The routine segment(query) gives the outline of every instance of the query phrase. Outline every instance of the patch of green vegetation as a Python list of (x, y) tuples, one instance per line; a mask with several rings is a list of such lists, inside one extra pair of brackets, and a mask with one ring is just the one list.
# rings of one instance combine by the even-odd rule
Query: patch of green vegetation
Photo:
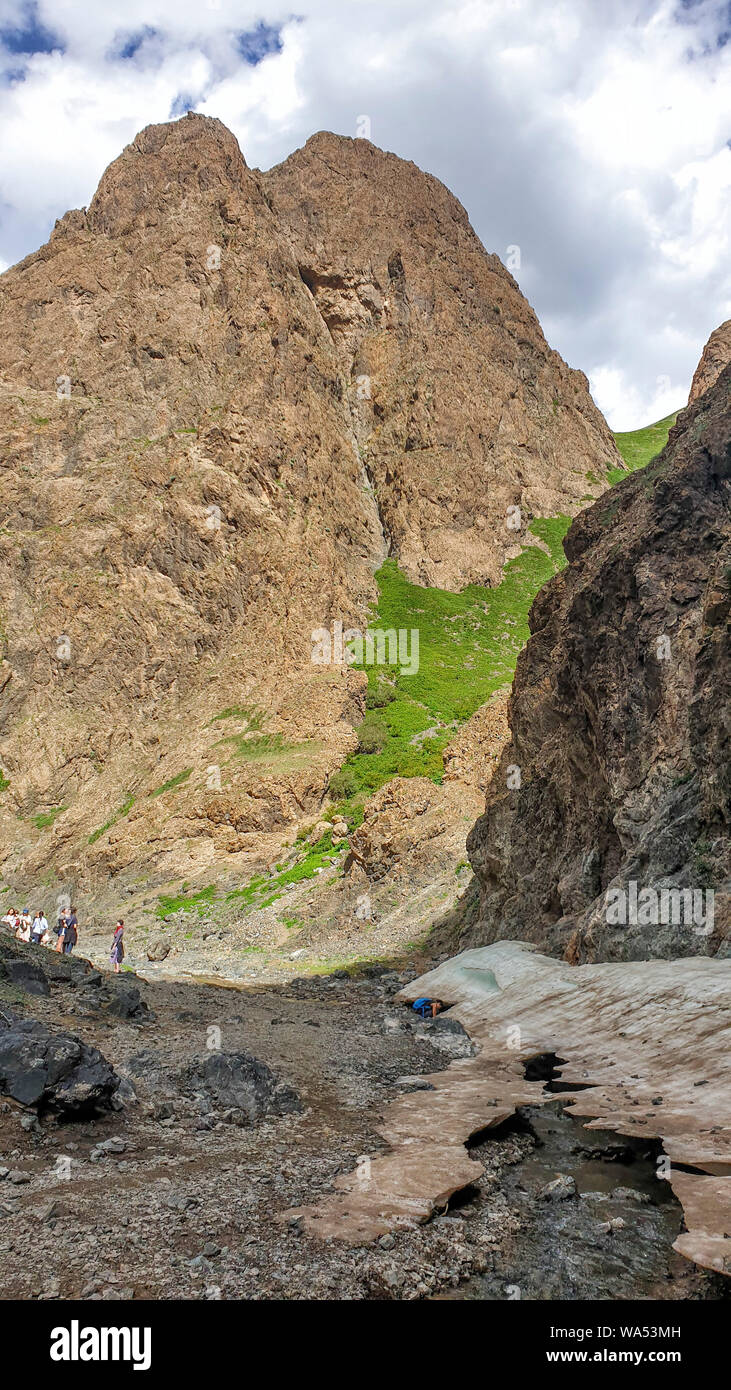
[(364, 800), (392, 777), (428, 777), (440, 783), (443, 771), (442, 752), (455, 730), (501, 687), (511, 682), (517, 657), (528, 636), (528, 612), (537, 590), (565, 564), (562, 542), (571, 521), (568, 516), (534, 520), (529, 529), (547, 547), (525, 546), (519, 556), (505, 564), (501, 583), (492, 589), (471, 585), (458, 594), (436, 588), (424, 588), (409, 582), (393, 560), (387, 560), (376, 575), (380, 598), (369, 624), (371, 630), (419, 630), (419, 668), (417, 674), (403, 674), (399, 664), (364, 667), (368, 674), (367, 715), (357, 732), (361, 746), (331, 779), (328, 791), (352, 829), (360, 822)]
[(264, 876), (256, 876), (251, 879), (249, 883), (242, 888), (233, 890), (226, 894), (226, 901), (229, 902), (238, 900), (242, 906), (247, 906), (252, 905), (261, 894), (264, 887), (270, 883), (269, 878)]
[(4, 772), (0, 768), (0, 793), (4, 792), (8, 788), (10, 784), (10, 779), (5, 776)]
[(122, 818), (128, 814), (135, 802), (135, 797), (130, 795), (116, 813), (102, 826), (93, 832), (88, 838), (88, 844), (93, 844)]
[(32, 823), (40, 830), (47, 828), (53, 825), (55, 819), (67, 809), (66, 804), (58, 807), (52, 808), (47, 812), (36, 815), (31, 818)]
[(230, 706), (211, 718), (210, 723), (231, 719), (235, 719), (241, 722), (245, 722), (250, 730), (260, 730), (263, 722), (263, 712), (255, 707)]
[[(643, 468), (662, 451), (667, 441), (669, 432), (677, 417), (677, 411), (667, 417), (641, 429), (625, 432), (615, 432), (614, 437), (620, 453), (630, 472)], [(607, 473), (608, 481), (613, 485), (628, 475), (623, 470), (608, 468)]]
[(265, 757), (275, 754), (293, 751), (298, 745), (284, 743), (281, 734), (256, 734), (252, 735), (246, 733), (235, 735), (227, 736), (217, 742), (221, 744), (227, 744), (232, 747), (235, 756), (249, 760)]
[(50, 423), (50, 419), (47, 417), (36, 416), (32, 416), (33, 421), (36, 425), (40, 426), (44, 426)]
[(281, 887), (299, 882), (314, 877), (318, 869), (327, 867), (333, 859), (340, 855), (341, 846), (333, 846), (332, 841), (332, 832), (326, 832), (314, 845), (308, 846), (302, 859), (289, 868), (278, 874), (273, 881), (275, 887)]
[(294, 884), (314, 877), (318, 870), (328, 867), (339, 855), (342, 847), (332, 845), (332, 832), (328, 831), (315, 844), (303, 846), (302, 850), (295, 862), (286, 867), (277, 866), (278, 871), (274, 876), (255, 876), (242, 888), (233, 890), (226, 895), (226, 902), (238, 902), (242, 907), (262, 909), (269, 906), (280, 898), (284, 889)]
[(175, 789), (188, 779), (192, 772), (193, 768), (187, 768), (179, 773), (164, 784), (149, 794), (152, 799), (168, 791)]
[(205, 915), (209, 907), (216, 899), (217, 890), (215, 885), (211, 885), (192, 894), (184, 892), (177, 896), (161, 895), (158, 900), (158, 905), (154, 912), (157, 917), (165, 917), (179, 911), (196, 911), (199, 916)]
[(295, 751), (303, 745), (287, 744), (280, 733), (270, 734), (261, 732), (264, 719), (264, 712), (256, 707), (231, 706), (222, 711), (210, 720), (210, 724), (233, 720), (245, 726), (241, 732), (225, 735), (217, 741), (219, 745), (228, 745), (232, 748), (234, 757), (250, 760), (260, 759)]

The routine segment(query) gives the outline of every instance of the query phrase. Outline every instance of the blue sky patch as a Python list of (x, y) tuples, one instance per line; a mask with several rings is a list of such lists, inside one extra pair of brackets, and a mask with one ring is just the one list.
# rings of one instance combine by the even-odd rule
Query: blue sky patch
[(262, 21), (252, 30), (238, 32), (235, 36), (235, 41), (238, 52), (249, 65), (255, 66), (265, 57), (273, 53), (282, 52), (281, 29), (268, 25)]
[(182, 92), (176, 95), (171, 105), (169, 113), (168, 119), (173, 119), (184, 115), (190, 110), (194, 110), (197, 103), (197, 98), (193, 97), (190, 93)]
[(114, 55), (123, 60), (129, 60), (133, 58), (145, 42), (149, 39), (157, 37), (158, 31), (154, 27), (145, 25), (140, 30), (119, 35), (115, 45)]
[(65, 47), (61, 40), (45, 27), (39, 18), (37, 3), (29, 3), (24, 8), (22, 18), (18, 24), (0, 27), (0, 42), (10, 53), (31, 56), (38, 53), (65, 52)]

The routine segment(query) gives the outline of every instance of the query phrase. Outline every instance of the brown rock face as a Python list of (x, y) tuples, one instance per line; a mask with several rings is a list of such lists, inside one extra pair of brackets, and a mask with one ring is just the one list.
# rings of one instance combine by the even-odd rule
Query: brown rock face
[(575, 509), (586, 496), (589, 457), (602, 469), (618, 456), (611, 433), (590, 398), (585, 375), (571, 370), (546, 343), (535, 315), (497, 256), (486, 254), (460, 204), (438, 180), (367, 142), (320, 133), (262, 180), (274, 212), (288, 227), (301, 275), (331, 339), (350, 389), (353, 433), (373, 487), (388, 545), (412, 581), (456, 590), (471, 582), (495, 583), (515, 537), (505, 527), (507, 508), (518, 504), (527, 517)]
[[(352, 728), (363, 712), (363, 678), (346, 668), (311, 665), (311, 631), (336, 620), (362, 627), (375, 592), (372, 575), (388, 552), (416, 579), (449, 587), (496, 580), (517, 539), (505, 525), (507, 506), (520, 505), (524, 517), (577, 510), (619, 457), (583, 378), (551, 351), (511, 276), (480, 246), (461, 207), (435, 179), (365, 143), (322, 134), (268, 175), (249, 170), (233, 136), (219, 121), (191, 116), (143, 131), (108, 169), (88, 210), (66, 213), (46, 245), (0, 278), (1, 656), (0, 766), (11, 784), (0, 799), (5, 879), (32, 882), (41, 871), (80, 886), (114, 877), (195, 875), (247, 855), (321, 804), (329, 777), (356, 743)], [(34, 828), (37, 814), (55, 816), (52, 827)]]
[[(731, 367), (680, 416), (660, 457), (586, 512), (573, 524), (564, 543), (569, 565), (541, 591), (531, 610), (531, 637), (518, 662), (510, 706), (511, 740), (488, 790), (486, 810), (468, 838), (468, 851), (481, 888), (480, 923), (471, 929), (470, 944), (517, 936), (565, 954), (569, 960), (634, 959), (729, 952), (729, 731), (731, 567)], [(687, 898), (662, 900), (661, 889), (694, 890), (700, 895), (692, 921)], [(709, 915), (708, 891), (716, 895)]]
[(731, 320), (727, 320), (713, 331), (704, 349), (694, 375), (689, 396), (689, 405), (714, 384), (723, 370), (731, 361)]

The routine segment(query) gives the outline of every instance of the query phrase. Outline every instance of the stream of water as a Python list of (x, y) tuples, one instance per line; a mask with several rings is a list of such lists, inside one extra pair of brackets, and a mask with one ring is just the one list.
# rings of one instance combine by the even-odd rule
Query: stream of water
[[(514, 1123), (532, 1130), (537, 1144), (525, 1160), (504, 1173), (501, 1185), (510, 1207), (521, 1214), (521, 1230), (493, 1257), (492, 1267), (446, 1297), (471, 1300), (526, 1299), (530, 1300), (719, 1298), (725, 1295), (715, 1276), (697, 1270), (671, 1247), (682, 1228), (682, 1210), (668, 1182), (657, 1176), (655, 1145), (604, 1131), (585, 1129), (560, 1100), (520, 1110)], [(577, 1195), (561, 1200), (541, 1198), (540, 1193), (559, 1173), (574, 1178)], [(487, 1136), (472, 1149), (475, 1157), (492, 1141)], [(607, 1234), (601, 1224), (617, 1219), (623, 1223)], [(452, 1219), (465, 1219), (457, 1209)]]

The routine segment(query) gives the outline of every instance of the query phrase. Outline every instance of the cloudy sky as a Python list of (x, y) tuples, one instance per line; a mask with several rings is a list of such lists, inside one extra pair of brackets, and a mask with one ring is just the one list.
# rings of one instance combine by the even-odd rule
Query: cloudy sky
[(103, 169), (143, 126), (196, 110), (219, 117), (235, 132), (249, 165), (268, 168), (322, 128), (353, 136), (370, 129), (371, 140), (439, 176), (463, 202), (483, 243), (506, 259), (508, 247), (520, 247), (519, 285), (535, 307), (550, 343), (590, 377), (593, 393), (614, 428), (631, 429), (665, 415), (685, 402), (693, 369), (710, 330), (731, 315), (729, 192), (731, 188), (731, 4), (726, 0), (416, 0), (289, 0), (248, 3), (228, 0), (0, 0), (0, 269), (41, 245), (64, 210), (88, 204)]

